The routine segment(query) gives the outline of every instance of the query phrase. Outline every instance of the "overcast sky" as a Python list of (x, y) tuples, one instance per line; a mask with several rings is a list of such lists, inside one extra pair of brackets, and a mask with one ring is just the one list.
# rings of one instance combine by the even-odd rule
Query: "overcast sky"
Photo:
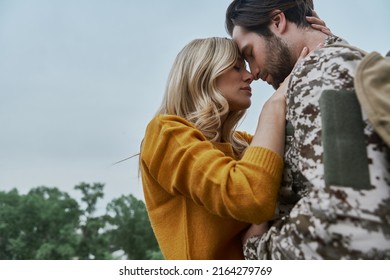
[[(215, 36), (228, 37), (224, 25), (224, 14), (230, 0), (65, 0), (0, 0), (0, 190), (9, 190), (15, 187), (23, 193), (36, 186), (58, 187), (76, 197), (73, 187), (81, 182), (93, 183), (98, 182), (105, 183), (105, 202), (124, 194), (132, 194), (143, 200), (142, 188), (138, 174), (137, 157), (113, 166), (114, 162), (138, 153), (145, 127), (156, 111), (162, 99), (168, 73), (177, 53), (192, 39)], [(390, 49), (390, 2), (386, 0), (314, 0), (316, 10), (335, 34), (366, 50), (377, 50), (383, 54)], [(273, 92), (271, 87), (259, 81), (253, 84), (254, 92), (251, 109), (240, 128), (253, 133), (262, 104)]]

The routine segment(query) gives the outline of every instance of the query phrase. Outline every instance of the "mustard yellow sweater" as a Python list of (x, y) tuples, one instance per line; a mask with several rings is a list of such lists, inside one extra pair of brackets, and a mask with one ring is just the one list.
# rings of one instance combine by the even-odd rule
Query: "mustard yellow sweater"
[[(270, 150), (259, 147), (248, 147), (241, 160), (235, 159), (231, 145), (226, 143), (217, 143), (208, 141), (201, 132), (185, 119), (175, 116), (165, 116), (161, 115), (154, 118), (147, 127), (141, 152), (141, 172), (146, 205), (153, 229), (165, 259), (243, 259), (242, 247), (240, 238), (242, 233), (252, 223), (260, 223), (271, 219), (274, 213), (283, 166), (282, 158)], [(245, 133), (239, 133), (249, 143), (253, 137)]]

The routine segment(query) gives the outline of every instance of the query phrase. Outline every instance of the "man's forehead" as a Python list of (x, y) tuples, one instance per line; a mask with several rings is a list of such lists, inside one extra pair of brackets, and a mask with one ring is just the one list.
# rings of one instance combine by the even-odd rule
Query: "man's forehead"
[(247, 33), (247, 32), (243, 27), (239, 26), (234, 26), (232, 33), (232, 38), (233, 40), (242, 39), (242, 37), (244, 37)]
[(241, 52), (248, 44), (248, 33), (243, 27), (239, 26), (235, 26), (233, 29), (232, 36), (233, 41), (237, 44)]

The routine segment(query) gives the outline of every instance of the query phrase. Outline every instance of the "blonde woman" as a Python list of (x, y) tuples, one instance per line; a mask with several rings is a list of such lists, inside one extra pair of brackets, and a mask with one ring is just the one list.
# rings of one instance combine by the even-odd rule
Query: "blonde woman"
[(153, 229), (165, 259), (243, 259), (241, 236), (252, 223), (257, 224), (270, 220), (274, 213), (283, 166), (282, 155), (284, 146), (285, 114), (284, 85), (264, 105), (259, 120), (257, 130), (253, 136), (235, 130), (238, 123), (251, 103), (251, 84), (253, 80), (252, 74), (246, 70), (244, 62), (235, 43), (229, 39), (223, 38), (194, 39), (178, 55), (171, 70), (163, 102), (155, 118), (151, 120), (146, 130), (140, 156), (142, 178), (146, 205)]

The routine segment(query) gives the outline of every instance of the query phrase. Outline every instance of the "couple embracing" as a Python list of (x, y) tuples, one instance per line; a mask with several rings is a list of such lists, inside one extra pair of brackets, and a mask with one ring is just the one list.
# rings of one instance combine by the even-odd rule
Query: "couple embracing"
[[(354, 77), (357, 66), (364, 56), (359, 51), (351, 50), (343, 39), (333, 35), (314, 11), (313, 3), (309, 0), (234, 0), (227, 9), (225, 25), (232, 39), (222, 38), (195, 39), (184, 47), (177, 56), (170, 73), (163, 101), (156, 115), (147, 126), (140, 154), (140, 166), (146, 205), (153, 229), (164, 257), (169, 259), (390, 259), (390, 177), (389, 148), (377, 133), (357, 101), (354, 89)], [(256, 131), (252, 134), (235, 129), (251, 104), (251, 82), (260, 79), (273, 86), (275, 91), (260, 112)]]

